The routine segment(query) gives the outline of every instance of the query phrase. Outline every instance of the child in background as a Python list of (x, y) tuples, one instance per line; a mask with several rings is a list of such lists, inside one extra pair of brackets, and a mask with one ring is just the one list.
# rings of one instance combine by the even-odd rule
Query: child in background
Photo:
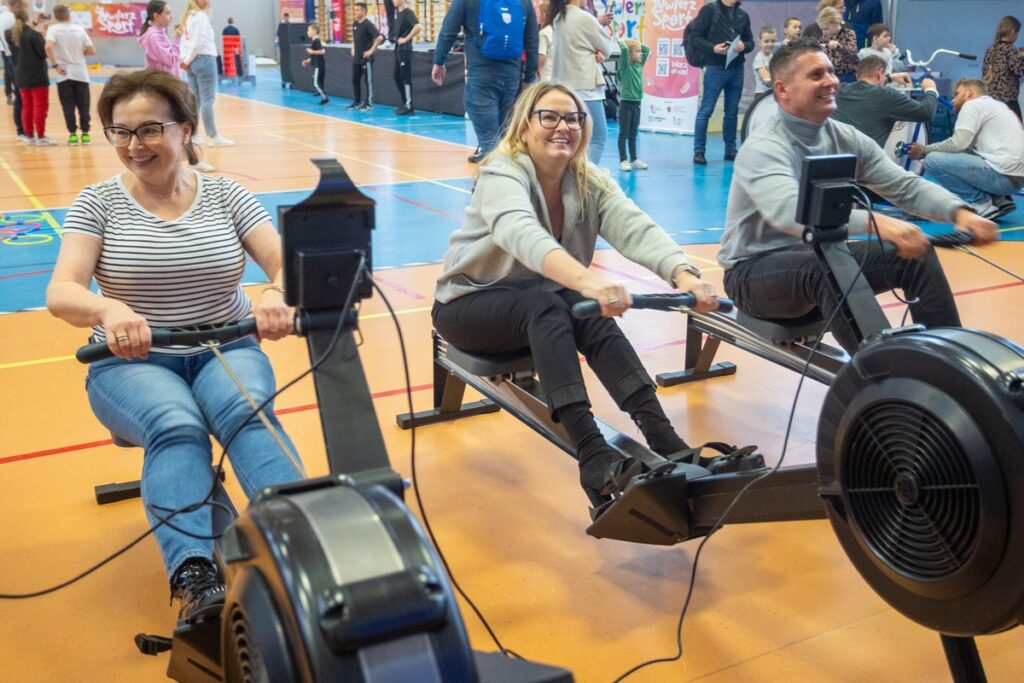
[(541, 1), (538, 6), (539, 41), (538, 48), (538, 76), (540, 80), (551, 81), (553, 66), (553, 43), (554, 35), (551, 20), (550, 3)]
[[(620, 99), (618, 115), (619, 124), (618, 148), (620, 159), (620, 171), (628, 172), (647, 169), (648, 165), (637, 158), (637, 139), (643, 89), (643, 67), (650, 53), (650, 48), (646, 45), (641, 45), (637, 39), (628, 39), (619, 43), (620, 53), (617, 64), (617, 73), (620, 84)], [(627, 142), (630, 154), (627, 160)]]
[(311, 41), (310, 47), (306, 48), (307, 53), (312, 56), (302, 61), (303, 67), (312, 63), (313, 69), (313, 83), (315, 92), (320, 98), (319, 104), (323, 105), (328, 103), (329, 100), (324, 90), (325, 78), (325, 56), (326, 51), (319, 37), (319, 27), (315, 24), (310, 24), (307, 29), (307, 35)]
[[(68, 145), (90, 144), (90, 93), (86, 57), (95, 54), (95, 48), (84, 28), (70, 22), (70, 8), (66, 5), (56, 5), (52, 11), (57, 22), (47, 29), (45, 41), (47, 55), (57, 71), (57, 90), (69, 136)], [(76, 109), (79, 118), (76, 123)], [(81, 138), (77, 134), (80, 128)]]
[(769, 70), (769, 64), (775, 50), (777, 37), (776, 29), (772, 26), (763, 26), (760, 31), (758, 39), (759, 50), (752, 61), (752, 67), (754, 74), (755, 89), (754, 93), (755, 97), (772, 90), (772, 82)]
[(862, 48), (858, 53), (858, 59), (862, 59), (868, 56), (878, 56), (887, 63), (886, 73), (888, 75), (894, 72), (904, 72), (906, 67), (903, 61), (899, 59), (899, 51), (892, 42), (890, 32), (886, 25), (881, 23), (870, 26), (867, 33), (867, 38), (870, 42), (870, 47)]
[(800, 37), (802, 30), (802, 24), (801, 20), (795, 17), (790, 17), (784, 22), (783, 29), (783, 40), (776, 45), (776, 50), (782, 46), (788, 44), (793, 40)]

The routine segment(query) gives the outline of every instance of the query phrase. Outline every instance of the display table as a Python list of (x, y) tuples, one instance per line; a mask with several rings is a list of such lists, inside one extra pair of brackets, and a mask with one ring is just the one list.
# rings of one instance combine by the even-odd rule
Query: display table
[[(446, 61), (447, 74), (444, 86), (437, 87), (431, 80), (432, 63), (434, 52), (432, 44), (414, 48), (412, 67), (414, 109), (464, 116), (463, 95), (465, 71), (463, 54), (450, 53)], [(326, 74), (325, 90), (328, 96), (349, 99), (353, 99), (351, 44), (333, 44), (325, 46)], [(372, 70), (374, 105), (397, 106), (401, 104), (399, 93), (394, 81), (395, 52), (389, 48), (381, 48), (375, 53)], [(291, 81), (298, 90), (313, 92), (312, 78), (313, 70), (311, 66), (303, 66), (302, 62), (309, 56), (306, 52), (307, 44), (291, 45)]]

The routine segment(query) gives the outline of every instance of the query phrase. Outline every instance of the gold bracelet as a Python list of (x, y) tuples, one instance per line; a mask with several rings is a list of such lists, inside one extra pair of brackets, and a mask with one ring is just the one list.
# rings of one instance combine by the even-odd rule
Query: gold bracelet
[(269, 285), (265, 286), (261, 293), (261, 296), (268, 291), (275, 291), (281, 293), (283, 297), (285, 293), (284, 287), (280, 285), (274, 284)]

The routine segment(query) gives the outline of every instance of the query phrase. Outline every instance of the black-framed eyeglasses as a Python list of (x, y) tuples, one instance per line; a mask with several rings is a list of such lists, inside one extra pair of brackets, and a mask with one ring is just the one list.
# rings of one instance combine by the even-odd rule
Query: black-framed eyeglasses
[(156, 143), (162, 139), (165, 127), (179, 123), (171, 121), (166, 123), (154, 122), (147, 123), (134, 129), (130, 129), (119, 126), (108, 126), (103, 129), (106, 137), (113, 146), (124, 147), (129, 145), (133, 134), (143, 143)]
[(533, 112), (542, 127), (548, 129), (556, 129), (563, 119), (570, 130), (581, 130), (587, 117), (587, 112), (570, 112), (564, 115), (552, 110), (542, 109), (538, 109)]

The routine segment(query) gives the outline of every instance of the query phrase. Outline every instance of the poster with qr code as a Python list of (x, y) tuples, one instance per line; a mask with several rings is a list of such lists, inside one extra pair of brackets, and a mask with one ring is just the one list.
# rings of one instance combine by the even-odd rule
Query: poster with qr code
[(706, 4), (704, 0), (644, 0), (644, 41), (654, 53), (644, 66), (644, 96), (641, 112), (641, 129), (677, 133), (694, 133), (701, 69), (690, 65), (685, 56), (683, 37), (686, 27), (695, 20), (702, 7)]

